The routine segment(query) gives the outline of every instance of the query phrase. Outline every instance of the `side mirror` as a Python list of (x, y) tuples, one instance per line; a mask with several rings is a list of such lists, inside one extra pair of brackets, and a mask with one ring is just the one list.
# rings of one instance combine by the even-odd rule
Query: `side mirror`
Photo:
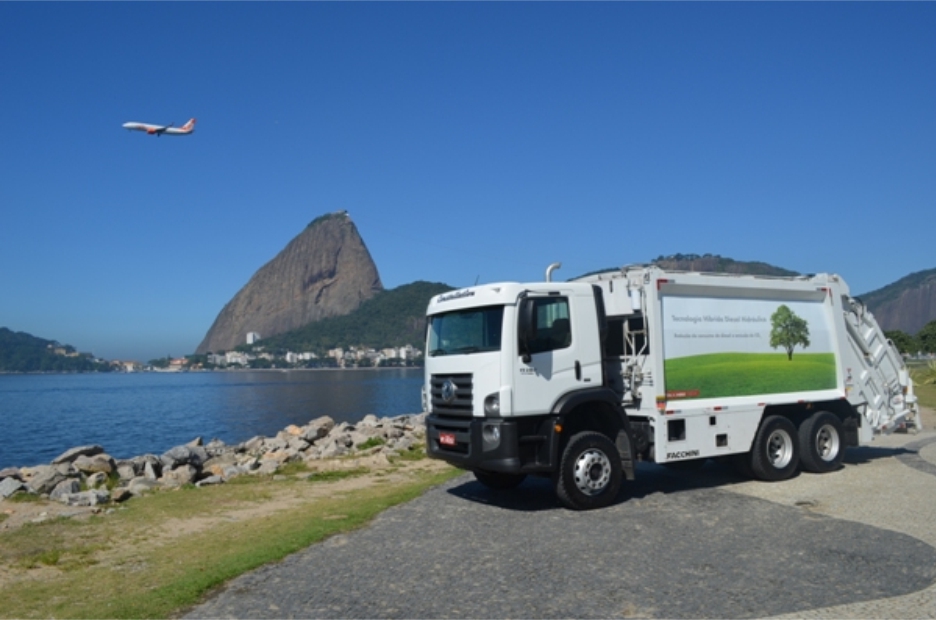
[(520, 303), (519, 321), (518, 330), (518, 342), (522, 360), (525, 364), (531, 362), (530, 343), (536, 336), (537, 327), (535, 317), (536, 307), (533, 300), (528, 298), (523, 298)]

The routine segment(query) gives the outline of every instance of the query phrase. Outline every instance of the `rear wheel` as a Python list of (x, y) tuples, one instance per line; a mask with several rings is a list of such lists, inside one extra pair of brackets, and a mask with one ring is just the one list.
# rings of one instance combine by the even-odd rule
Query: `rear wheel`
[(763, 420), (755, 438), (751, 453), (751, 459), (750, 463), (752, 472), (756, 478), (767, 481), (778, 481), (787, 479), (793, 476), (799, 463), (799, 445), (797, 429), (789, 419), (781, 416), (770, 416)]
[(523, 482), (526, 477), (526, 474), (515, 474), (478, 470), (474, 470), (474, 475), (479, 482), (488, 488), (500, 490), (511, 489), (516, 487)]
[(830, 412), (820, 411), (805, 420), (799, 427), (799, 437), (802, 469), (815, 473), (826, 473), (840, 468), (844, 455), (843, 426), (841, 420)]
[(585, 431), (572, 436), (563, 452), (556, 482), (556, 493), (560, 501), (567, 507), (578, 510), (584, 510), (604, 507), (610, 505), (617, 497), (622, 481), (622, 467), (620, 455), (614, 443), (606, 436), (597, 432)]

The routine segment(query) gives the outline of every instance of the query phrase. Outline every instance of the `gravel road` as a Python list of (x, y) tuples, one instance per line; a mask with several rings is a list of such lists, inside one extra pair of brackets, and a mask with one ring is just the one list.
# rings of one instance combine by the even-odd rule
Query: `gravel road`
[(801, 474), (792, 480), (771, 484), (740, 479), (728, 468), (712, 463), (697, 473), (674, 472), (651, 464), (640, 464), (637, 483), (629, 483), (615, 506), (593, 512), (573, 512), (558, 507), (548, 482), (530, 478), (514, 492), (493, 492), (476, 483), (471, 475), (462, 476), (405, 505), (387, 511), (366, 529), (330, 539), (230, 582), (225, 589), (187, 613), (190, 618), (246, 617), (361, 618), (600, 618), (631, 617), (692, 618), (751, 618), (777, 616), (821, 618), (936, 617), (936, 433), (928, 431), (915, 435), (894, 435), (876, 440), (874, 447), (849, 449), (844, 469), (826, 475)]

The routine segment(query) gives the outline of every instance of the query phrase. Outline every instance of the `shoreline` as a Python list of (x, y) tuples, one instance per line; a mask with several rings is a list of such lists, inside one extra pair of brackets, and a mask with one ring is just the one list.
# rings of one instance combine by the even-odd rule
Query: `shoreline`
[(425, 412), (378, 418), (372, 414), (365, 415), (358, 423), (336, 423), (330, 416), (320, 416), (301, 426), (290, 424), (272, 437), (257, 435), (243, 442), (231, 445), (215, 438), (206, 444), (200, 436), (184, 444), (174, 446), (158, 456), (149, 453), (121, 459), (111, 457), (101, 445), (85, 445), (69, 448), (48, 463), (32, 466), (11, 466), (0, 469), (0, 501), (23, 493), (54, 502), (59, 501), (67, 506), (88, 507), (116, 504), (157, 489), (173, 489), (191, 485), (198, 487), (222, 484), (243, 475), (273, 475), (290, 463), (303, 462), (308, 468), (321, 469), (323, 463), (341, 457), (367, 458), (370, 466), (388, 464), (391, 458), (421, 450), (425, 440)]

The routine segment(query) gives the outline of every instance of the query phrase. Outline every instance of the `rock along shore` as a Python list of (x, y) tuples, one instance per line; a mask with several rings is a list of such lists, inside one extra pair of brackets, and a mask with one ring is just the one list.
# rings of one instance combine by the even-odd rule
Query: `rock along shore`
[(114, 460), (100, 445), (80, 446), (67, 450), (49, 464), (30, 467), (0, 469), (0, 500), (18, 493), (35, 494), (71, 506), (93, 506), (120, 502), (156, 489), (172, 489), (192, 484), (198, 487), (223, 483), (238, 476), (275, 474), (286, 463), (303, 462), (311, 469), (335, 469), (366, 466), (377, 467), (391, 464), (389, 458), (422, 446), (425, 433), (425, 413), (381, 418), (368, 414), (360, 422), (336, 424), (330, 416), (319, 417), (302, 426), (290, 425), (272, 437), (256, 436), (237, 445), (228, 445), (216, 439), (205, 444), (199, 436), (186, 444), (173, 447), (161, 455), (148, 454), (127, 459)]

